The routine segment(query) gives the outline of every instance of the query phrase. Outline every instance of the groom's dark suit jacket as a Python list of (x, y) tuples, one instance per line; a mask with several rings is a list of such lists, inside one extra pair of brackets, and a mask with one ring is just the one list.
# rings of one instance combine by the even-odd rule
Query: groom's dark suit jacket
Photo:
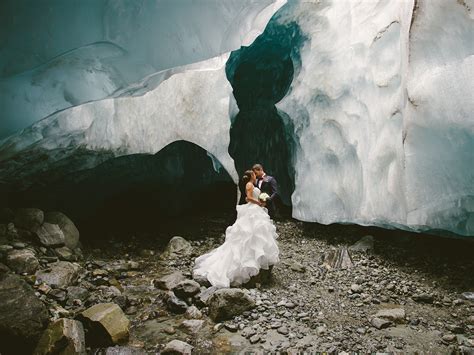
[[(262, 193), (267, 193), (270, 197), (266, 204), (269, 214), (273, 218), (275, 214), (276, 210), (276, 206), (275, 202), (278, 195), (278, 185), (276, 180), (273, 176), (265, 175), (262, 179), (258, 179), (256, 186), (260, 189)], [(261, 180), (261, 185), (260, 183)]]

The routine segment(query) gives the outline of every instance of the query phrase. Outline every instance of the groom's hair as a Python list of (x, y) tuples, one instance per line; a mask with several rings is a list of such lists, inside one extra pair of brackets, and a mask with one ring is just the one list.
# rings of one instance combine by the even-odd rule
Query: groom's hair
[(252, 170), (263, 170), (263, 166), (260, 164), (254, 164), (252, 168)]

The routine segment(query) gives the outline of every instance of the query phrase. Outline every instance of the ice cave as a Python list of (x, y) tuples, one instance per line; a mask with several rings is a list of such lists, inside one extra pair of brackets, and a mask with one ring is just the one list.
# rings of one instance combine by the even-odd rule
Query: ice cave
[[(470, 236), (474, 234), (473, 17), (469, 2), (443, 1), (364, 2), (228, 1), (189, 4), (145, 1), (140, 5), (122, 1), (50, 2), (47, 19), (37, 16), (41, 3), (8, 1), (2, 2), (0, 104), (2, 114), (0, 152), (2, 189), (13, 195), (35, 179), (54, 170), (55, 179), (92, 167), (114, 157), (132, 154), (154, 154), (178, 139), (202, 146), (236, 183), (239, 175), (253, 161), (261, 161), (279, 179), (282, 203), (291, 207), (293, 217), (305, 222), (332, 223), (351, 223)], [(47, 155), (47, 165), (36, 159), (29, 167), (23, 159), (33, 154)], [(205, 6), (202, 16), (193, 16)], [(91, 152), (90, 156), (79, 153), (84, 149)]]
[(0, 354), (169, 354), (328, 353), (419, 353), (474, 354), (474, 0), (1, 0), (0, 13)]

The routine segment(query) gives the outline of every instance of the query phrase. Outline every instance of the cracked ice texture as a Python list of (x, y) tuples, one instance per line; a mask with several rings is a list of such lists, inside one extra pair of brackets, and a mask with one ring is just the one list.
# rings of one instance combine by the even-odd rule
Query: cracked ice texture
[(302, 66), (287, 95), (277, 106), (289, 114), (295, 121), (295, 129), (302, 148), (297, 152), (295, 191), (292, 197), (294, 217), (306, 221), (316, 221), (321, 223), (350, 222), (424, 230), (442, 229), (465, 235), (474, 235), (474, 117), (473, 25), (472, 12), (461, 2), (450, 0), (420, 1), (413, 15), (414, 1), (329, 1), (292, 3), (292, 9), (283, 13), (278, 21), (296, 21), (309, 39), (301, 52)]
[(251, 43), (261, 32), (272, 15), (286, 0), (208, 0), (204, 1), (146, 0), (87, 0), (81, 1), (59, 0), (29, 1), (5, 0), (0, 3), (0, 110), (2, 117), (0, 124), (0, 139), (5, 137), (59, 110), (91, 101), (109, 97), (141, 95), (155, 88), (166, 76), (162, 71), (212, 58)]

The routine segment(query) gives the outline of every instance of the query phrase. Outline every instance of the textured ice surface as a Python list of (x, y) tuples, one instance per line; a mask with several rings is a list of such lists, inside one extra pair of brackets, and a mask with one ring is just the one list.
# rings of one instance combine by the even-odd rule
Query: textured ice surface
[(286, 0), (207, 0), (203, 1), (101, 0), (67, 1), (62, 0), (30, 1), (5, 0), (0, 3), (0, 110), (2, 117), (0, 124), (0, 139), (30, 124), (59, 110), (86, 102), (113, 96), (140, 95), (155, 87), (164, 77), (157, 72), (211, 58), (249, 44), (259, 35), (273, 14)]
[(295, 190), (292, 198), (294, 215), (298, 219), (323, 223), (352, 222), (419, 229), (442, 229), (469, 235), (474, 234), (474, 66), (474, 31), (472, 13), (464, 3), (453, 0), (419, 1), (412, 20), (414, 1), (332, 1), (292, 3), (291, 9), (282, 14), (280, 21), (296, 22), (310, 39), (302, 50), (302, 68), (293, 82), (290, 92), (278, 106), (294, 120), (301, 148), (297, 155)]
[(228, 153), (230, 121), (229, 116), (230, 101), (232, 97), (232, 88), (226, 78), (224, 67), (229, 55), (225, 54), (219, 57), (172, 70), (167, 73), (170, 77), (165, 80), (155, 89), (142, 96), (113, 98), (87, 103), (59, 112), (4, 140), (1, 148), (0, 159), (6, 158), (25, 149), (47, 149), (66, 148), (72, 146), (80, 146), (88, 149), (113, 151), (118, 155), (137, 153), (156, 153), (170, 143), (179, 140), (184, 140), (197, 144), (215, 156), (233, 178), (237, 177), (232, 160)]
[[(302, 47), (297, 71), (287, 95), (277, 106), (292, 119), (299, 146), (296, 155), (295, 191), (292, 197), (294, 216), (300, 220), (324, 223), (349, 222), (422, 230), (439, 229), (465, 235), (474, 235), (474, 40), (473, 1), (425, 0), (411, 1), (333, 1), (291, 2), (277, 14), (278, 20), (289, 25), (296, 22), (308, 39)], [(228, 153), (230, 121), (237, 112), (231, 88), (225, 76), (224, 67), (228, 54), (209, 60), (157, 73), (149, 81), (155, 89), (142, 96), (111, 98), (84, 104), (57, 113), (0, 143), (0, 160), (27, 149), (83, 146), (89, 149), (111, 151), (118, 155), (132, 153), (155, 153), (172, 141), (183, 139), (198, 144), (216, 157), (233, 177), (237, 177), (233, 162)]]

